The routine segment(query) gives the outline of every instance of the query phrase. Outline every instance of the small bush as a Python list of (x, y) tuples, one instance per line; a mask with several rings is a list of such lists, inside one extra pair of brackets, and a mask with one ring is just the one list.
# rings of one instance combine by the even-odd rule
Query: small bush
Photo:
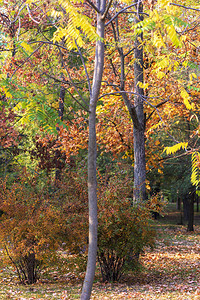
[(28, 173), (25, 177), (21, 176), (18, 181), (9, 186), (5, 181), (0, 183), (0, 210), (3, 212), (0, 218), (0, 230), (1, 232), (0, 241), (4, 248), (8, 261), (14, 265), (17, 271), (20, 282), (30, 284), (35, 283), (39, 278), (41, 269), (51, 264), (51, 261), (56, 261), (57, 257), (60, 256), (58, 250), (66, 250), (70, 253), (76, 254), (80, 254), (86, 243), (87, 229), (86, 221), (87, 215), (87, 207), (85, 204), (87, 200), (87, 195), (73, 174), (68, 174), (69, 176), (63, 179), (60, 189), (56, 188), (51, 194), (47, 194), (47, 187), (43, 190), (38, 191), (35, 188), (35, 179), (28, 179)]
[(98, 259), (100, 266), (103, 281), (118, 281), (126, 269), (132, 269), (137, 265), (139, 254), (144, 251), (145, 247), (149, 246), (153, 246), (155, 234), (149, 223), (150, 217), (150, 212), (145, 206), (137, 204), (133, 206), (132, 201), (127, 198), (130, 193), (130, 181), (127, 179), (120, 180), (114, 177), (109, 183), (102, 186), (99, 191), (101, 195), (99, 206), (99, 217), (98, 240)]

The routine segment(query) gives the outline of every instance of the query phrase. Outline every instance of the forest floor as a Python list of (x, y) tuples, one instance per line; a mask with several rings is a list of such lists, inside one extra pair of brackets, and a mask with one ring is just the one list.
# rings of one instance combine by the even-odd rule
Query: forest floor
[[(126, 275), (120, 283), (101, 283), (97, 278), (93, 287), (92, 299), (141, 299), (179, 299), (183, 300), (190, 299), (200, 299), (200, 214), (195, 213), (195, 231), (191, 233), (186, 231), (186, 226), (178, 225), (180, 217), (180, 212), (176, 212), (173, 205), (166, 212), (165, 216), (158, 219), (155, 223), (157, 234), (156, 246), (153, 250), (147, 249), (141, 258), (141, 269), (136, 275)], [(63, 277), (54, 276), (54, 280), (50, 279), (30, 286), (25, 286), (17, 284), (16, 277), (13, 277), (13, 271), (9, 268), (4, 267), (0, 271), (0, 299), (79, 299), (81, 290), (81, 280), (71, 277), (63, 281)]]

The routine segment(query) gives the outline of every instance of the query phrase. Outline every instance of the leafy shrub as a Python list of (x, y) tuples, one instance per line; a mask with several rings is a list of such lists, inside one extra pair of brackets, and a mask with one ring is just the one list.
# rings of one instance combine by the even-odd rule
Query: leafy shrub
[(28, 173), (21, 177), (17, 181), (8, 187), (6, 181), (0, 183), (0, 210), (3, 212), (0, 218), (0, 226), (1, 234), (0, 241), (4, 248), (8, 259), (15, 266), (19, 278), (22, 283), (32, 284), (38, 280), (41, 268), (46, 266), (53, 260), (57, 258), (59, 249), (66, 249), (71, 253), (80, 253), (86, 243), (87, 227), (85, 220), (87, 207), (85, 204), (87, 199), (87, 195), (77, 180), (74, 174), (68, 174), (68, 178), (63, 178), (63, 183), (55, 190), (50, 194), (47, 193), (47, 187), (43, 190), (37, 191), (35, 179), (29, 179)]
[(99, 191), (101, 195), (99, 206), (99, 217), (98, 240), (98, 259), (100, 266), (103, 281), (118, 281), (126, 268), (133, 269), (138, 259), (140, 253), (143, 252), (146, 246), (153, 246), (155, 234), (149, 223), (150, 217), (150, 211), (143, 205), (137, 204), (133, 205), (131, 200), (127, 197), (130, 195), (130, 182), (127, 178), (119, 180), (116, 176), (107, 184), (103, 184)]

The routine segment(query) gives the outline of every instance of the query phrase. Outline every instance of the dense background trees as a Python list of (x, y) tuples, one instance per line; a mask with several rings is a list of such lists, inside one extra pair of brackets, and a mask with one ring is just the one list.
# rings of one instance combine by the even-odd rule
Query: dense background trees
[[(97, 195), (98, 193), (100, 223), (98, 259), (101, 265), (103, 277), (112, 279), (120, 277), (120, 268), (125, 265), (124, 259), (142, 250), (146, 238), (148, 225), (137, 219), (137, 213), (141, 215), (141, 220), (145, 219), (151, 206), (149, 203), (151, 198), (163, 202), (155, 194), (161, 193), (163, 197), (172, 200), (182, 198), (186, 217), (188, 210), (188, 230), (193, 230), (192, 216), (194, 196), (199, 187), (199, 8), (194, 2), (172, 3), (168, 0), (123, 2), (103, 1), (37, 1), (14, 1), (1, 2), (0, 18), (1, 86), (1, 134), (0, 155), (2, 186), (8, 194), (14, 183), (19, 184), (22, 190), (28, 187), (27, 198), (24, 202), (9, 193), (10, 204), (1, 199), (2, 222), (10, 222), (11, 204), (20, 206), (21, 211), (26, 205), (29, 212), (37, 201), (41, 202), (34, 213), (39, 217), (46, 208), (45, 214), (52, 214), (52, 223), (56, 228), (65, 224), (62, 218), (70, 219), (70, 213), (76, 209), (68, 199), (72, 190), (63, 192), (63, 184), (66, 180), (66, 172), (71, 186), (79, 191), (79, 197), (84, 189), (84, 203), (80, 204), (80, 210), (87, 216), (85, 197), (86, 170), (88, 165), (89, 233), (88, 264), (83, 290), (82, 299), (89, 299), (95, 270), (97, 246)], [(130, 205), (130, 230), (136, 233), (130, 237), (128, 231), (121, 233), (123, 238), (132, 241), (133, 247), (119, 252), (119, 248), (113, 249), (117, 235), (117, 226), (122, 227), (123, 216), (128, 214), (125, 209), (118, 215), (122, 204)], [(32, 233), (34, 240), (29, 248), (25, 246), (27, 253), (22, 249), (20, 253), (24, 259), (33, 254), (37, 256), (40, 240)], [(118, 221), (111, 227), (101, 225), (113, 200), (116, 204), (112, 209)], [(105, 255), (112, 257), (115, 270), (107, 270)], [(132, 217), (137, 220), (138, 227), (136, 231), (131, 227)], [(22, 170), (26, 171), (31, 180), (21, 179)], [(85, 247), (87, 237), (83, 234), (85, 241), (78, 246), (79, 250)], [(40, 200), (35, 200), (40, 190), (44, 190)], [(3, 236), (9, 235), (9, 229), (13, 230), (10, 223)], [(53, 216), (53, 212), (59, 210), (59, 220)], [(33, 280), (26, 276), (23, 280), (34, 281), (37, 277), (35, 273)], [(123, 186), (129, 185), (128, 193), (124, 193)], [(57, 244), (56, 251), (68, 239)], [(107, 202), (108, 208), (102, 205), (103, 198)], [(21, 236), (18, 242), (27, 245)], [(110, 237), (110, 248), (105, 248), (105, 243), (109, 244)], [(137, 235), (137, 230), (142, 230), (142, 235)], [(79, 206), (74, 195), (77, 211)], [(121, 190), (114, 190), (118, 184)], [(28, 215), (26, 223), (32, 218)], [(36, 227), (41, 223), (37, 220)], [(151, 244), (151, 238), (147, 243)]]

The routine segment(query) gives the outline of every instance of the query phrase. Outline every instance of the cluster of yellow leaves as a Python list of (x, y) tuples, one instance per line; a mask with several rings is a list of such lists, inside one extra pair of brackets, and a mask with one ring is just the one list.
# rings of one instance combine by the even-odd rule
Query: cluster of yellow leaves
[(192, 154), (192, 168), (191, 181), (194, 186), (199, 187), (200, 181), (200, 154), (199, 152), (195, 152), (193, 153)]
[(182, 142), (180, 143), (178, 143), (173, 146), (169, 147), (165, 147), (164, 152), (165, 150), (168, 155), (170, 154), (174, 154), (181, 149), (185, 149), (184, 150), (187, 148), (188, 144), (186, 141), (186, 143)]
[[(84, 12), (83, 8), (77, 8), (75, 4), (77, 4), (81, 1), (75, 1), (73, 2), (68, 0), (62, 1), (64, 0), (58, 0), (57, 3), (62, 9), (58, 10), (53, 9), (52, 13), (52, 17), (57, 18), (59, 17), (60, 19), (59, 23), (61, 24), (60, 26), (54, 34), (53, 41), (54, 43), (62, 41), (64, 39), (69, 50), (76, 48), (76, 43), (81, 47), (85, 46), (84, 37), (81, 32), (86, 36), (88, 40), (93, 41), (97, 39), (97, 35), (94, 28), (91, 24), (91, 22), (89, 18), (82, 13)], [(63, 8), (65, 11), (65, 15), (63, 12)], [(66, 19), (65, 21), (66, 16), (70, 16)]]

